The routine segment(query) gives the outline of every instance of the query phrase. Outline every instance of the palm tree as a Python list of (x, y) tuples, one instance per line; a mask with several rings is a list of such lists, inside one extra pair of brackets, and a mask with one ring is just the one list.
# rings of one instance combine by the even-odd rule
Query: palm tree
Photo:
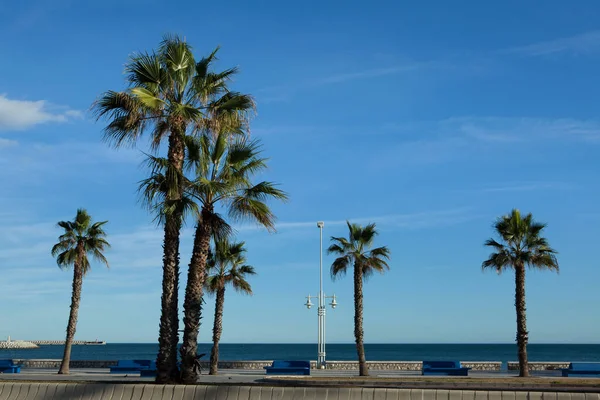
[(363, 280), (371, 276), (375, 271), (381, 273), (390, 268), (386, 260), (390, 259), (390, 251), (386, 246), (371, 249), (374, 239), (378, 234), (374, 222), (364, 227), (347, 221), (349, 232), (348, 239), (341, 237), (331, 237), (331, 243), (327, 253), (339, 255), (334, 261), (331, 267), (331, 275), (333, 279), (346, 274), (348, 267), (353, 263), (354, 271), (354, 304), (355, 308), (354, 321), (354, 332), (359, 363), (359, 376), (368, 376), (364, 347), (363, 316)]
[(117, 147), (135, 144), (143, 133), (149, 132), (151, 147), (157, 151), (165, 140), (168, 144), (167, 158), (170, 164), (170, 172), (165, 175), (170, 182), (166, 186), (164, 214), (163, 271), (160, 326), (159, 331), (159, 350), (157, 358), (157, 382), (165, 383), (177, 380), (178, 306), (179, 248), (183, 212), (178, 204), (183, 194), (182, 174), (185, 155), (185, 134), (202, 132), (224, 126), (239, 126), (245, 123), (254, 107), (254, 101), (248, 96), (228, 91), (227, 83), (237, 71), (235, 67), (217, 73), (210, 71), (211, 64), (216, 58), (217, 48), (208, 56), (196, 63), (190, 45), (176, 36), (166, 36), (156, 52), (133, 55), (126, 67), (129, 88), (123, 91), (106, 91), (93, 106), (98, 118), (106, 118), (109, 122), (105, 129), (105, 139)]
[(255, 271), (252, 266), (246, 265), (244, 242), (231, 243), (226, 239), (215, 242), (215, 250), (209, 253), (209, 257), (207, 263), (207, 273), (209, 275), (205, 283), (207, 293), (216, 294), (216, 298), (213, 329), (213, 346), (211, 351), (210, 364), (210, 375), (216, 375), (218, 371), (219, 347), (219, 343), (222, 332), (222, 327), (223, 311), (226, 286), (230, 285), (237, 291), (244, 294), (252, 294), (251, 286), (246, 279), (248, 275), (254, 275)]
[(547, 239), (541, 236), (542, 232), (547, 225), (534, 221), (531, 213), (522, 218), (519, 210), (513, 209), (511, 214), (500, 217), (494, 224), (494, 229), (500, 238), (501, 242), (489, 238), (484, 244), (493, 248), (494, 252), (490, 254), (489, 258), (482, 263), (482, 269), (493, 269), (500, 273), (507, 269), (515, 270), (515, 301), (517, 320), (517, 332), (516, 339), (518, 346), (519, 367), (520, 371), (519, 376), (524, 377), (529, 376), (527, 353), (528, 332), (526, 326), (525, 281), (525, 266), (542, 270), (548, 269), (558, 272), (559, 267), (555, 251), (549, 245)]
[(240, 135), (234, 137), (228, 132), (220, 132), (213, 135), (204, 135), (200, 138), (197, 150), (191, 157), (195, 165), (194, 178), (190, 188), (190, 196), (194, 197), (199, 204), (200, 212), (195, 231), (192, 254), (189, 266), (184, 305), (184, 337), (181, 349), (182, 367), (182, 378), (184, 383), (194, 383), (198, 379), (193, 365), (197, 350), (197, 341), (201, 308), (200, 307), (206, 273), (206, 265), (211, 237), (218, 241), (227, 237), (232, 229), (217, 211), (226, 212), (232, 221), (251, 220), (271, 231), (275, 230), (275, 217), (266, 203), (269, 199), (287, 200), (287, 195), (272, 183), (265, 181), (252, 185), (251, 177), (266, 168), (266, 159), (260, 157), (259, 142)]
[[(194, 368), (197, 350), (197, 342), (200, 324), (203, 290), (206, 277), (206, 266), (211, 238), (218, 240), (224, 239), (231, 234), (231, 228), (218, 211), (224, 212), (234, 221), (248, 220), (253, 221), (273, 232), (275, 217), (266, 203), (269, 199), (287, 200), (287, 195), (272, 183), (264, 181), (253, 185), (251, 177), (266, 168), (266, 159), (260, 156), (259, 141), (248, 139), (247, 135), (233, 135), (228, 128), (219, 133), (215, 130), (205, 133), (198, 138), (186, 137), (187, 155), (185, 173), (182, 177), (184, 191), (182, 199), (190, 198), (197, 202), (196, 214), (197, 218), (184, 302), (184, 329), (183, 342), (180, 349), (182, 365), (181, 377), (183, 383), (196, 383), (198, 378), (197, 372)], [(160, 179), (150, 178), (150, 186), (142, 184), (145, 197), (151, 199), (160, 189)], [(169, 161), (164, 159), (154, 158), (151, 162), (156, 173), (161, 178), (169, 169)]]
[(75, 335), (82, 288), (83, 278), (90, 270), (90, 262), (88, 256), (91, 255), (95, 260), (108, 266), (108, 262), (103, 253), (111, 245), (105, 240), (106, 234), (102, 228), (107, 221), (93, 223), (91, 217), (86, 210), (79, 208), (74, 221), (58, 221), (58, 227), (63, 228), (65, 232), (58, 238), (58, 242), (52, 247), (51, 254), (56, 258), (58, 266), (62, 269), (67, 269), (73, 265), (73, 276), (71, 306), (66, 333), (66, 339), (63, 357), (58, 374), (69, 374), (69, 367), (72, 343)]

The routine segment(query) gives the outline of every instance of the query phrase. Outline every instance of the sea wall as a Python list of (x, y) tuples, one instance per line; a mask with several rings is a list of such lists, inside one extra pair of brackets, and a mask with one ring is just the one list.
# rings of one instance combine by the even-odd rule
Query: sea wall
[[(530, 371), (558, 370), (564, 368), (568, 368), (570, 362), (530, 362), (528, 363)], [(519, 370), (519, 363), (514, 361), (507, 363), (507, 367), (509, 371)]]
[[(14, 362), (23, 366), (23, 368), (41, 368), (50, 369), (59, 368), (61, 363), (61, 359), (13, 359)], [(69, 364), (71, 368), (108, 368), (117, 364), (117, 360), (71, 360)]]
[[(421, 361), (367, 361), (369, 369), (376, 370), (419, 371), (422, 367)], [(239, 369), (262, 370), (264, 366), (271, 365), (272, 360), (252, 360), (248, 361), (219, 361), (219, 369)], [(21, 364), (26, 368), (59, 368), (61, 360), (57, 359), (19, 359), (14, 361)], [(117, 364), (117, 360), (71, 360), (70, 366), (73, 368), (108, 368)], [(470, 368), (474, 371), (500, 371), (502, 368), (502, 362), (498, 361), (464, 361), (462, 365)], [(529, 366), (530, 370), (534, 371), (557, 370), (563, 368), (568, 368), (569, 362), (529, 362)], [(358, 370), (358, 362), (354, 361), (327, 361), (327, 369), (342, 370)], [(508, 370), (513, 371), (518, 370), (518, 362), (512, 361), (507, 363)], [(209, 365), (209, 361), (204, 361), (200, 363), (202, 367), (208, 369)], [(316, 362), (311, 360), (311, 368), (316, 368)]]
[[(422, 367), (422, 363), (418, 361), (370, 361), (366, 363), (371, 370), (377, 370), (419, 371)], [(264, 366), (271, 365), (272, 360), (254, 360), (250, 361), (219, 361), (219, 369), (239, 369), (262, 370)], [(59, 368), (61, 360), (57, 359), (22, 359), (14, 361), (26, 368)], [(108, 368), (117, 364), (117, 360), (71, 360), (70, 367), (75, 368)], [(468, 362), (462, 362), (463, 366), (472, 368), (475, 371), (500, 371), (502, 362), (497, 362), (470, 361)], [(354, 361), (327, 361), (327, 369), (342, 370), (358, 370), (358, 362)], [(204, 361), (200, 363), (203, 369), (208, 369), (209, 365), (209, 361)], [(311, 368), (316, 368), (316, 362), (311, 360)]]
[(24, 383), (0, 383), (0, 398), (5, 399), (38, 400), (50, 399), (81, 400), (101, 399), (105, 400), (128, 399), (132, 400), (147, 399), (177, 400), (184, 399), (268, 400), (281, 399), (368, 399), (421, 400), (582, 400), (600, 400), (599, 393), (578, 393), (543, 391), (461, 390), (426, 389), (369, 388), (365, 387), (315, 387), (219, 385), (176, 385), (92, 383)]

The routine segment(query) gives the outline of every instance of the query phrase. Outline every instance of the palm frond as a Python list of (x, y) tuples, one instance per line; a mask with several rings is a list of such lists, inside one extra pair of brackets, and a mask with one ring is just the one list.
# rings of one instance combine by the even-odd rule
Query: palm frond
[(491, 268), (495, 270), (499, 275), (504, 269), (514, 268), (514, 259), (511, 257), (509, 251), (503, 250), (497, 253), (492, 253), (482, 264), (482, 268), (483, 270)]
[(140, 54), (136, 54), (131, 57), (130, 62), (126, 65), (125, 70), (127, 74), (127, 80), (133, 88), (143, 88), (155, 95), (160, 89), (161, 84), (167, 84), (166, 80), (165, 72), (157, 55), (152, 53), (142, 53)]
[(341, 276), (346, 275), (348, 267), (351, 263), (351, 256), (347, 254), (342, 256), (335, 259), (331, 266), (330, 272), (332, 280), (334, 280)]
[(276, 218), (266, 203), (261, 201), (245, 197), (246, 196), (236, 196), (231, 202), (229, 209), (229, 216), (235, 221), (239, 221), (252, 220), (260, 225), (261, 225), (271, 232), (275, 231), (275, 222)]
[(126, 92), (107, 91), (91, 106), (97, 119), (106, 118), (110, 120), (109, 124), (104, 128), (104, 140), (116, 147), (126, 146), (130, 146), (134, 145), (137, 139), (142, 133), (147, 119), (152, 117), (146, 115), (146, 111), (144, 106), (133, 94)]

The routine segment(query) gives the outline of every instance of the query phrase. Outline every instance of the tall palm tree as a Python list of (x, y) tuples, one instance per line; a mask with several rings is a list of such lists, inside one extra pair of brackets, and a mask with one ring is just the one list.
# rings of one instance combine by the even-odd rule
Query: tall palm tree
[(364, 347), (363, 314), (363, 279), (367, 279), (375, 272), (383, 273), (390, 268), (387, 262), (390, 258), (390, 250), (386, 247), (371, 248), (378, 233), (374, 222), (363, 227), (346, 221), (349, 231), (348, 239), (341, 237), (331, 237), (331, 243), (327, 253), (339, 255), (331, 265), (331, 275), (333, 279), (345, 274), (351, 264), (354, 269), (354, 332), (359, 364), (359, 376), (368, 376)]
[(514, 209), (510, 214), (498, 218), (494, 225), (494, 229), (500, 238), (500, 242), (489, 238), (484, 245), (494, 248), (494, 252), (490, 254), (489, 258), (482, 263), (482, 269), (495, 269), (499, 274), (508, 269), (515, 270), (515, 301), (517, 320), (517, 332), (516, 339), (518, 346), (519, 367), (520, 371), (519, 376), (524, 377), (529, 376), (527, 353), (528, 332), (526, 325), (525, 278), (525, 266), (542, 270), (558, 271), (559, 267), (555, 251), (549, 245), (547, 239), (541, 236), (546, 224), (536, 222), (531, 213), (522, 218), (520, 210)]
[[(190, 198), (197, 202), (197, 218), (184, 302), (184, 329), (183, 342), (180, 349), (182, 364), (181, 376), (183, 383), (196, 383), (198, 376), (194, 366), (201, 315), (202, 298), (206, 275), (206, 266), (211, 238), (221, 240), (230, 235), (232, 229), (219, 212), (227, 213), (230, 219), (236, 221), (248, 220), (253, 221), (269, 230), (274, 231), (275, 217), (266, 202), (271, 199), (287, 200), (287, 195), (270, 182), (252, 183), (252, 177), (266, 168), (266, 159), (260, 156), (259, 141), (248, 139), (247, 135), (232, 135), (231, 129), (220, 129), (224, 132), (212, 130), (196, 138), (186, 137), (187, 155), (185, 173), (182, 178), (184, 190), (183, 198)], [(152, 162), (154, 170), (160, 175), (164, 175), (170, 166), (168, 160), (155, 158)], [(144, 189), (145, 195), (151, 198), (159, 186), (153, 180), (151, 185)]]
[(228, 236), (232, 230), (221, 216), (218, 211), (228, 214), (229, 218), (234, 221), (248, 220), (253, 221), (270, 231), (274, 231), (275, 216), (267, 204), (269, 199), (286, 200), (288, 196), (271, 182), (263, 181), (253, 185), (251, 177), (267, 168), (266, 159), (260, 156), (259, 141), (250, 140), (244, 135), (231, 136), (230, 132), (222, 131), (212, 135), (204, 135), (200, 138), (197, 150), (191, 157), (195, 166), (190, 194), (199, 203), (200, 213), (196, 226), (184, 302), (184, 337), (181, 349), (182, 367), (182, 378), (184, 383), (195, 383), (198, 377), (193, 365), (197, 350), (197, 341), (201, 308), (200, 307), (206, 273), (206, 265), (211, 237), (220, 240)]
[(88, 256), (92, 256), (97, 261), (108, 266), (108, 262), (103, 253), (111, 245), (105, 240), (106, 234), (102, 228), (107, 221), (93, 223), (91, 217), (86, 210), (79, 208), (74, 221), (58, 221), (58, 227), (63, 228), (65, 232), (58, 238), (58, 242), (53, 246), (51, 253), (56, 258), (58, 266), (62, 269), (67, 269), (73, 265), (73, 276), (71, 306), (66, 333), (66, 339), (63, 357), (58, 374), (69, 374), (69, 367), (72, 343), (75, 335), (82, 288), (83, 278), (91, 268)]
[(218, 371), (219, 347), (219, 343), (222, 332), (222, 324), (224, 303), (226, 287), (230, 285), (238, 292), (251, 295), (252, 291), (251, 286), (246, 279), (250, 275), (254, 275), (255, 271), (253, 267), (245, 264), (246, 262), (244, 242), (230, 243), (227, 239), (216, 241), (214, 251), (210, 252), (207, 264), (207, 273), (209, 275), (205, 283), (206, 291), (211, 294), (216, 294), (215, 308), (213, 330), (213, 346), (211, 351), (210, 364), (210, 375), (216, 375)]
[(105, 139), (117, 147), (135, 144), (143, 133), (150, 132), (150, 146), (157, 151), (164, 142), (168, 143), (167, 159), (169, 160), (171, 173), (165, 174), (169, 181), (165, 198), (164, 216), (163, 271), (160, 326), (159, 331), (159, 350), (157, 358), (157, 382), (165, 383), (177, 380), (178, 306), (179, 251), (180, 233), (183, 218), (182, 209), (178, 204), (183, 194), (182, 174), (185, 155), (185, 134), (215, 129), (215, 124), (236, 126), (243, 125), (254, 106), (253, 100), (248, 96), (228, 91), (227, 83), (238, 70), (234, 68), (215, 73), (211, 71), (211, 64), (216, 58), (217, 48), (208, 56), (196, 62), (190, 45), (176, 36), (165, 36), (157, 52), (134, 54), (126, 66), (128, 88), (123, 91), (106, 91), (93, 106), (98, 118), (106, 118), (109, 122), (105, 129)]

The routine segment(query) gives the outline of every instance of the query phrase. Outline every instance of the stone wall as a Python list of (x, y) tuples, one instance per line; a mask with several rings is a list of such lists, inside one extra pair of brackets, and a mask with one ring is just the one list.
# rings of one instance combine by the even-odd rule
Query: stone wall
[[(564, 368), (568, 368), (570, 362), (529, 362), (529, 370), (533, 371), (556, 370)], [(507, 362), (507, 367), (509, 371), (519, 370), (519, 362)]]
[[(366, 363), (371, 370), (419, 371), (422, 367), (421, 361), (370, 361)], [(239, 369), (262, 370), (264, 366), (271, 365), (272, 360), (253, 360), (249, 361), (219, 361), (219, 369)], [(19, 359), (14, 362), (21, 364), (26, 368), (49, 368), (47, 369), (59, 368), (61, 360), (55, 359)], [(75, 368), (108, 368), (117, 364), (117, 360), (71, 360), (70, 367)], [(462, 362), (463, 366), (472, 368), (475, 371), (499, 371), (501, 368), (501, 362), (470, 362)], [(358, 370), (358, 362), (354, 361), (327, 361), (327, 369), (342, 370)], [(201, 365), (203, 369), (208, 369), (209, 365), (209, 361), (202, 361)], [(311, 360), (311, 368), (316, 368), (316, 362)]]

